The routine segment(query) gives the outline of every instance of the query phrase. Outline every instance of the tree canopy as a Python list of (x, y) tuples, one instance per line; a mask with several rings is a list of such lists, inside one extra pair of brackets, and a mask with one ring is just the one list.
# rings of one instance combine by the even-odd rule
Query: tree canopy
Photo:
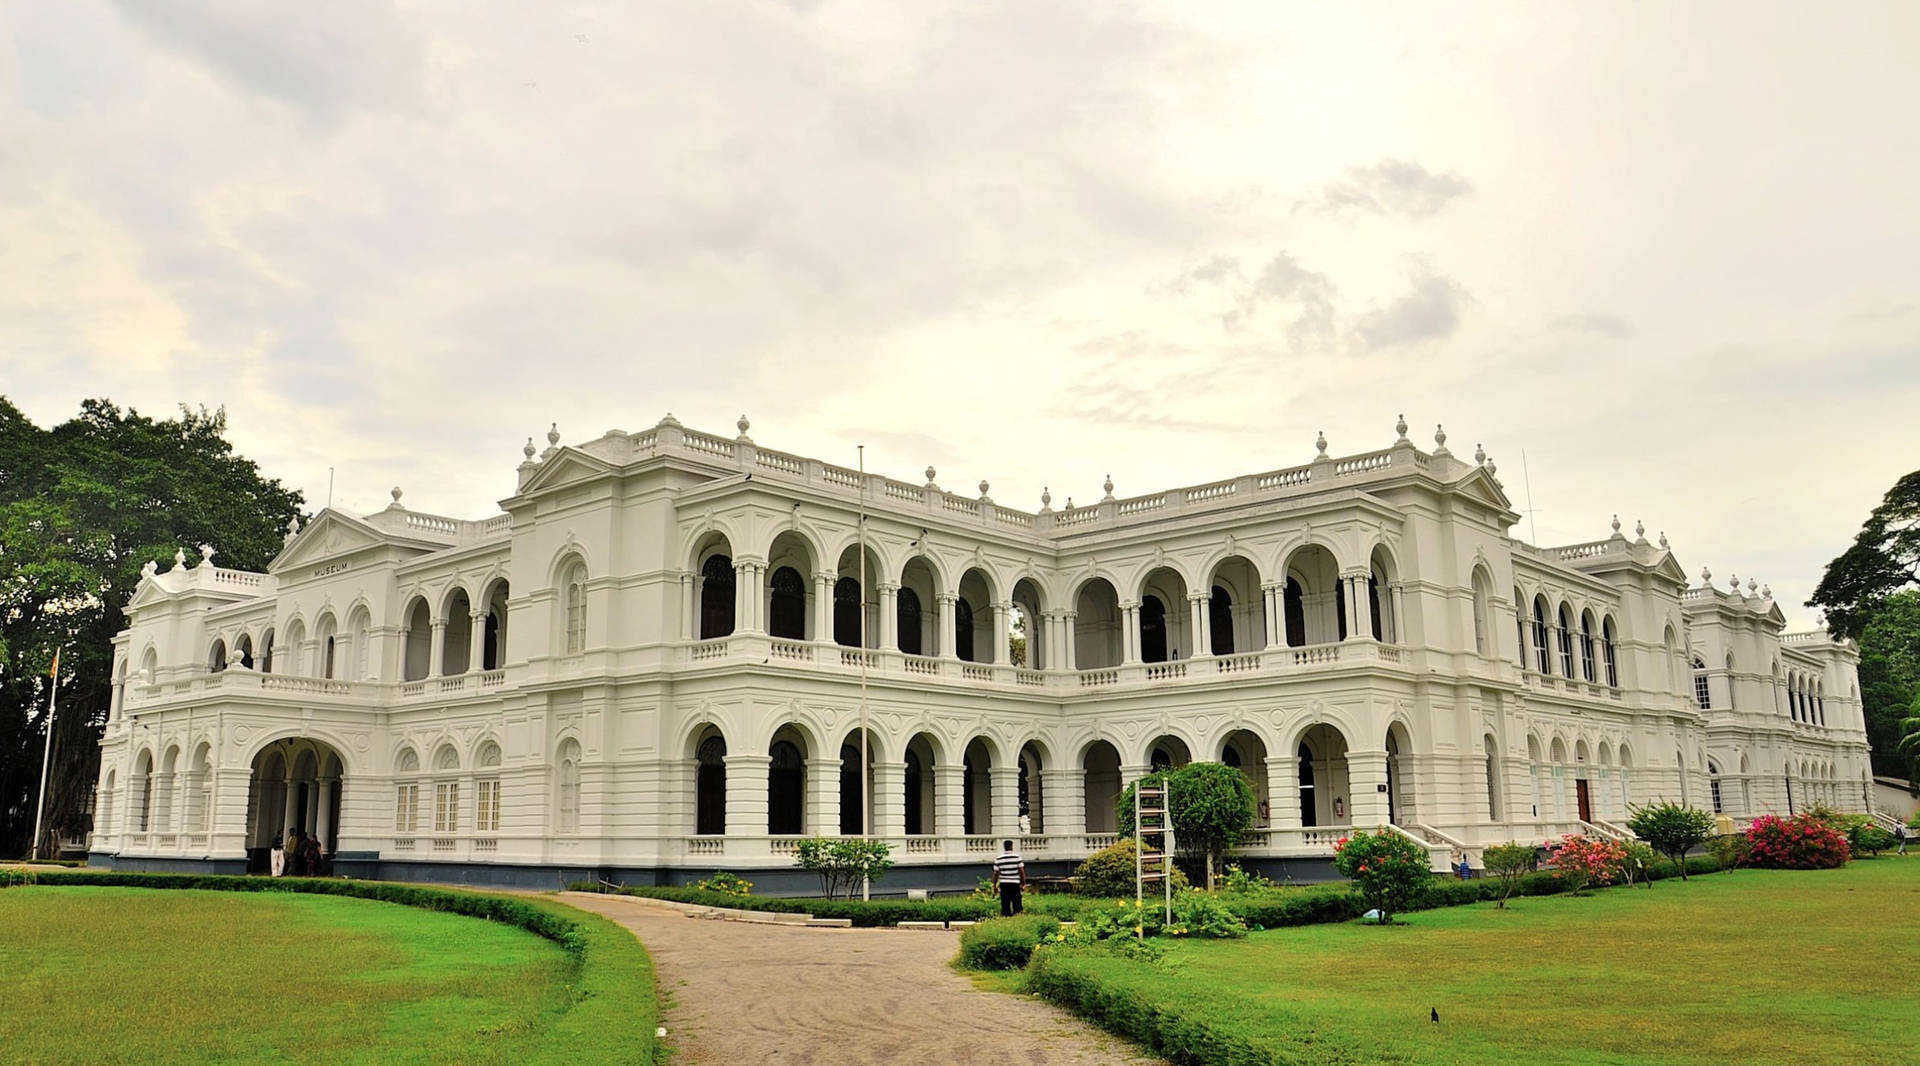
[(1899, 479), (1869, 516), (1849, 548), (1829, 563), (1807, 605), (1825, 607), (1830, 628), (1841, 635), (1858, 639), (1874, 610), (1896, 591), (1920, 584), (1920, 470)]
[[(1240, 770), (1215, 762), (1197, 762), (1142, 778), (1150, 785), (1168, 783), (1176, 848), (1182, 854), (1200, 856), (1205, 863), (1205, 881), (1210, 888), (1223, 857), (1240, 842), (1252, 826), (1256, 807), (1252, 786)], [(1129, 784), (1118, 800), (1119, 831), (1123, 835), (1133, 835), (1136, 784)]]
[(97, 742), (111, 699), (112, 637), (127, 625), (122, 611), (137, 584), (143, 564), (204, 543), (215, 547), (222, 566), (262, 570), (282, 546), (281, 530), (303, 505), (301, 495), (260, 474), (255, 463), (235, 453), (226, 438), (226, 412), (182, 408), (176, 417), (156, 420), (99, 398), (83, 401), (78, 417), (43, 431), (5, 398), (0, 396), (0, 856), (23, 854), (30, 844), (46, 728), (48, 672), (55, 648), (62, 646), (59, 712), (54, 735), (47, 812), (49, 834), (90, 830), (86, 808), (96, 774)]
[(1918, 752), (1900, 749), (1904, 718), (1917, 714), (1916, 699), (1920, 699), (1920, 590), (1909, 589), (1892, 594), (1876, 606), (1864, 612), (1865, 621), (1858, 639), (1860, 657), (1858, 675), (1866, 729), (1875, 772), (1913, 780)]

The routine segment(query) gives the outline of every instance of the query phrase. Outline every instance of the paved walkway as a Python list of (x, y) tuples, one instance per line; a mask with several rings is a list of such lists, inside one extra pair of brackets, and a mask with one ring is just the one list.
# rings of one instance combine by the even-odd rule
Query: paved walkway
[(678, 1064), (926, 1064), (1065, 1066), (1153, 1063), (1128, 1045), (1040, 1001), (978, 989), (947, 965), (957, 950), (957, 932), (880, 929), (813, 929), (697, 918), (630, 898), (565, 892), (565, 902), (606, 916), (635, 932), (652, 955), (666, 1003), (665, 1022)]

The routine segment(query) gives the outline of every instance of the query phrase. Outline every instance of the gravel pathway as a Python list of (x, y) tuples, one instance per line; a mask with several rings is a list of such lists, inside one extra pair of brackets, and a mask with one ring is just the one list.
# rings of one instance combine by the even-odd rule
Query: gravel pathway
[(608, 917), (634, 932), (652, 955), (666, 1002), (665, 1021), (676, 1064), (818, 1063), (823, 1064), (1029, 1064), (1035, 1066), (1156, 1063), (1130, 1046), (1036, 999), (980, 990), (947, 966), (957, 950), (957, 932), (880, 929), (812, 929), (698, 918), (628, 897), (564, 893), (567, 903)]

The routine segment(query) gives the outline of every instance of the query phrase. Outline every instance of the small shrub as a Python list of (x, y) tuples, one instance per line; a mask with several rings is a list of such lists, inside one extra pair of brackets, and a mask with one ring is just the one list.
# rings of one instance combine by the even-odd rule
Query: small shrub
[(851, 899), (854, 891), (863, 881), (878, 882), (893, 865), (890, 846), (883, 841), (860, 838), (839, 838), (809, 837), (799, 841), (796, 846), (796, 862), (802, 868), (817, 873), (821, 878), (823, 894), (829, 901), (842, 894)]
[(1659, 856), (1649, 844), (1637, 839), (1623, 842), (1619, 870), (1621, 884), (1631, 887), (1638, 880), (1647, 887), (1651, 887), (1653, 867)]
[(1495, 878), (1500, 890), (1495, 903), (1498, 908), (1505, 908), (1507, 900), (1518, 885), (1521, 876), (1535, 868), (1538, 854), (1533, 846), (1512, 842), (1487, 847), (1483, 851), (1483, 864), (1488, 874)]
[(1579, 896), (1588, 885), (1607, 885), (1616, 876), (1624, 851), (1618, 843), (1607, 839), (1570, 833), (1550, 846), (1546, 866), (1566, 883), (1571, 894)]
[(1897, 844), (1897, 840), (1893, 834), (1877, 825), (1870, 824), (1862, 828), (1853, 844), (1854, 854), (1857, 858), (1863, 851), (1876, 857), (1881, 851), (1891, 849)]
[(1787, 819), (1767, 815), (1757, 819), (1747, 831), (1752, 865), (1765, 868), (1788, 869), (1825, 869), (1843, 867), (1852, 853), (1844, 834), (1810, 812)]
[(1058, 921), (1046, 915), (1024, 915), (982, 921), (963, 931), (960, 940), (959, 961), (964, 968), (976, 970), (999, 970), (1022, 969), (1026, 967), (1035, 948), (1045, 941), (1058, 936), (1060, 927)]
[(1731, 833), (1712, 837), (1706, 843), (1707, 850), (1721, 869), (1728, 872), (1747, 864), (1750, 848), (1747, 837), (1743, 834)]
[(1334, 860), (1336, 868), (1355, 883), (1367, 908), (1379, 911), (1381, 924), (1389, 924), (1394, 914), (1417, 904), (1433, 883), (1427, 849), (1404, 835), (1387, 829), (1371, 833), (1361, 829), (1338, 842)]
[(1246, 922), (1211, 893), (1189, 890), (1175, 895), (1173, 906), (1173, 924), (1164, 929), (1165, 935), (1215, 939), (1243, 938), (1247, 932)]
[[(1090, 856), (1077, 867), (1073, 876), (1074, 892), (1078, 895), (1108, 898), (1134, 897), (1136, 889), (1136, 843), (1132, 837), (1124, 837), (1116, 843)], [(1174, 867), (1173, 882), (1176, 892), (1189, 886), (1184, 874)]]
[(719, 871), (709, 878), (694, 883), (690, 886), (697, 890), (718, 893), (724, 895), (745, 897), (751, 895), (754, 883), (729, 872)]
[(1272, 880), (1256, 872), (1245, 871), (1239, 864), (1229, 864), (1222, 875), (1220, 887), (1225, 892), (1237, 894), (1275, 889), (1276, 885)]
[(1683, 881), (1687, 875), (1687, 867), (1683, 861), (1687, 852), (1703, 843), (1714, 831), (1714, 818), (1707, 811), (1670, 802), (1634, 807), (1627, 826), (1656, 851), (1671, 860), (1679, 867)]

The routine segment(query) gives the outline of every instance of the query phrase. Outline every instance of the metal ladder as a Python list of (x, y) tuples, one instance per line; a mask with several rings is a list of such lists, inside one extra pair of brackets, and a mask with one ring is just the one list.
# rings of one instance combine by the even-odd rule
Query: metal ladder
[[(1136, 789), (1135, 802), (1136, 872), (1136, 907), (1143, 914), (1148, 884), (1158, 882), (1165, 912), (1164, 922), (1172, 923), (1172, 855), (1176, 848), (1167, 787), (1164, 782), (1157, 785), (1142, 784)], [(1136, 922), (1136, 937), (1144, 938), (1143, 923)]]

